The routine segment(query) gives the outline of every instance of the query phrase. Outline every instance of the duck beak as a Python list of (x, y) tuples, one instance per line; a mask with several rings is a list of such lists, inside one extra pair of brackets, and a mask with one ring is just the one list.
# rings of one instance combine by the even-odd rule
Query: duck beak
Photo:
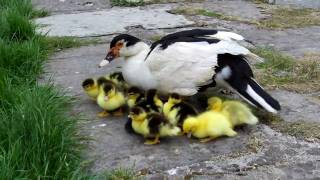
[(100, 62), (99, 67), (102, 67), (108, 65), (115, 57), (112, 52), (109, 52), (105, 58)]

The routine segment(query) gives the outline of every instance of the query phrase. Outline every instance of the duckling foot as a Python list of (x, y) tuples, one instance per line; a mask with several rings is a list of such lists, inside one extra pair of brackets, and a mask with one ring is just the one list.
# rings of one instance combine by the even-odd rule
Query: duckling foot
[(154, 140), (147, 140), (143, 143), (146, 145), (152, 145), (159, 144), (160, 143), (159, 136), (156, 136)]
[(202, 143), (206, 143), (214, 139), (211, 137), (207, 137), (209, 138), (204, 138), (199, 141)]
[(97, 114), (99, 115), (96, 116), (103, 118), (101, 117), (106, 117), (110, 115), (107, 111), (103, 111)]
[(120, 109), (113, 113), (114, 116), (123, 116), (123, 112), (121, 107)]

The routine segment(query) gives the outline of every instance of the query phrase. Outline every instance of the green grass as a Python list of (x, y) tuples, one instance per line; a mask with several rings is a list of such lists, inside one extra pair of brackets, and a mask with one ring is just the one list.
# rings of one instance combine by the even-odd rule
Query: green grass
[(113, 6), (121, 6), (130, 7), (139, 6), (143, 6), (145, 4), (143, 0), (111, 0), (112, 7)]
[(0, 179), (132, 179), (133, 171), (121, 169), (100, 175), (93, 175), (86, 172), (85, 165), (82, 159), (81, 152), (84, 147), (81, 142), (85, 137), (78, 135), (78, 131), (80, 118), (71, 113), (71, 105), (73, 101), (72, 97), (67, 97), (64, 93), (48, 83), (44, 85), (38, 85), (37, 80), (43, 71), (43, 66), (48, 56), (56, 50), (79, 46), (96, 42), (95, 40), (82, 40), (69, 37), (46, 37), (35, 33), (36, 26), (32, 23), (31, 18), (45, 14), (33, 11), (30, 0), (0, 0), (0, 95)]
[(292, 57), (281, 53), (272, 48), (264, 47), (259, 47), (250, 50), (265, 59), (265, 62), (256, 64), (255, 66), (257, 79), (265, 86), (269, 87), (273, 87), (284, 88), (288, 90), (303, 92), (315, 92), (320, 90), (320, 63), (318, 60), (310, 58), (307, 56), (300, 60), (296, 60)]
[(52, 179), (69, 179), (75, 176), (81, 170), (80, 147), (80, 141), (76, 131), (77, 125), (76, 117), (70, 116), (67, 113), (71, 103), (70, 99), (50, 85), (38, 85), (36, 81), (38, 77), (42, 72), (42, 68), (44, 61), (48, 55), (49, 50), (42, 46), (46, 38), (35, 33), (35, 25), (30, 21), (32, 10), (30, 1), (22, 0), (2, 0), (0, 3), (1, 16), (0, 23), (1, 27), (0, 34), (0, 114), (0, 179), (14, 179), (18, 178), (33, 179), (51, 178)]

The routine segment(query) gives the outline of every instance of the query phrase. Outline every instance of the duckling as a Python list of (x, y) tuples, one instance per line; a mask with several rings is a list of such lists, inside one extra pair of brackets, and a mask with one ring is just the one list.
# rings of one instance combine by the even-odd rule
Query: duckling
[[(151, 145), (160, 143), (159, 137), (173, 136), (177, 136), (181, 133), (181, 129), (177, 127), (170, 124), (164, 116), (159, 113), (151, 112), (153, 113), (148, 113), (142, 108), (138, 106), (134, 106), (131, 110), (128, 117), (131, 118), (132, 122), (132, 127), (134, 131), (138, 134), (143, 135), (146, 140), (144, 143), (145, 144)], [(147, 137), (148, 138), (155, 138), (152, 140), (147, 140)]]
[(129, 108), (131, 108), (135, 106), (137, 104), (144, 100), (145, 100), (144, 91), (140, 89), (139, 88), (134, 86), (134, 87), (129, 88), (127, 94), (127, 104)]
[(97, 95), (98, 97), (99, 90), (97, 82), (97, 79), (95, 78), (89, 78), (87, 79), (82, 82), (82, 86), (87, 95), (93, 100), (96, 101)]
[(237, 135), (237, 133), (232, 129), (232, 125), (229, 121), (228, 118), (221, 113), (211, 111), (207, 111), (202, 113), (195, 117), (189, 117), (184, 121), (183, 126), (183, 133), (187, 133), (189, 137), (192, 135), (202, 140), (199, 141), (204, 143), (207, 142), (224, 135), (231, 137)]
[(155, 110), (157, 112), (162, 112), (163, 104), (162, 100), (159, 97), (157, 93), (157, 90), (155, 89), (151, 89), (146, 92), (146, 100), (151, 109)]
[(126, 89), (128, 88), (128, 84), (125, 81), (123, 77), (121, 72), (115, 72), (113, 73), (112, 73), (108, 75), (105, 76), (106, 79), (111, 81), (117, 85), (117, 86), (121, 88)]
[(164, 105), (163, 108), (163, 113), (169, 120), (171, 124), (176, 125), (180, 127), (182, 127), (183, 121), (189, 116), (194, 116), (198, 114), (197, 110), (191, 105), (183, 101), (180, 95), (176, 93), (171, 93), (168, 100)]
[(226, 116), (230, 121), (233, 127), (236, 126), (244, 124), (254, 125), (258, 123), (258, 118), (253, 114), (248, 106), (238, 101), (232, 100), (227, 100), (223, 102), (221, 98), (217, 97), (212, 97), (208, 99), (208, 110), (211, 110), (216, 112), (220, 112)]
[(138, 103), (136, 105), (142, 108), (147, 112), (156, 112), (161, 113), (163, 108), (163, 103), (161, 99), (159, 97), (156, 89), (149, 89), (145, 94), (145, 99), (143, 99)]
[(104, 109), (105, 110), (97, 115), (100, 117), (105, 117), (109, 115), (111, 113), (114, 115), (121, 116), (122, 114), (122, 108), (125, 104), (126, 103), (124, 94), (120, 91), (119, 90), (114, 83), (102, 77), (98, 79), (99, 93), (97, 99), (97, 103), (100, 107)]

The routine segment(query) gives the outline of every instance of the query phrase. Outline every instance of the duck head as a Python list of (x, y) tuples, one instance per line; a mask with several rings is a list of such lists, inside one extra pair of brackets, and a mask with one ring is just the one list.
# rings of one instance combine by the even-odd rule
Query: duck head
[(105, 66), (115, 59), (119, 57), (127, 58), (133, 56), (137, 54), (145, 49), (147, 45), (139, 39), (133, 36), (126, 34), (120, 34), (112, 39), (109, 50), (107, 50), (107, 54), (105, 58), (100, 62), (99, 67)]

